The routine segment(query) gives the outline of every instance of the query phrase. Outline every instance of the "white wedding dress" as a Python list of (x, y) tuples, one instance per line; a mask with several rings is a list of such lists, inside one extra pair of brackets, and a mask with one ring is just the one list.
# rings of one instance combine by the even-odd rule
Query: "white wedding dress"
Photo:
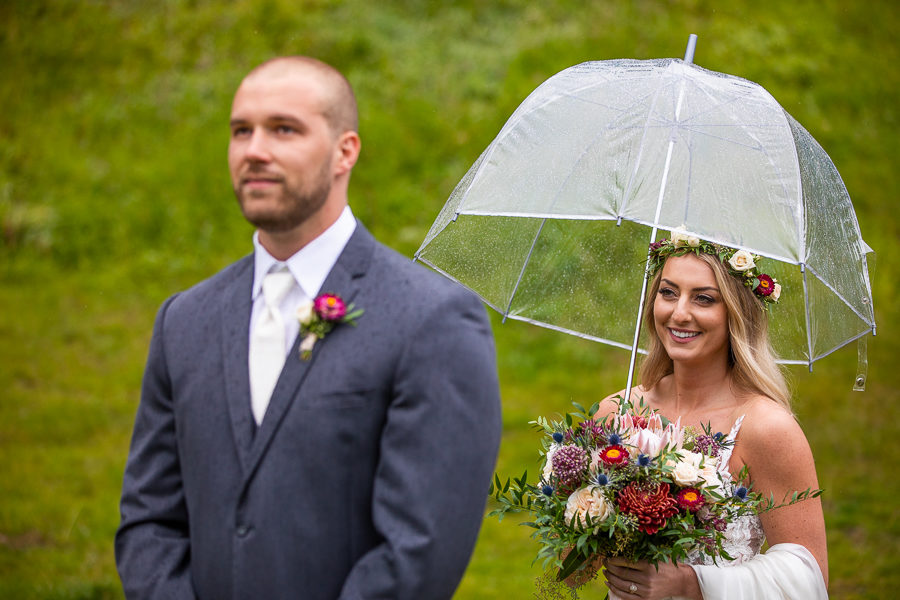
[[(765, 554), (759, 554), (765, 538), (760, 518), (756, 515), (747, 515), (730, 524), (726, 529), (724, 549), (734, 560), (715, 566), (711, 557), (696, 553), (689, 562), (696, 572), (704, 600), (827, 600), (827, 592), (818, 563), (809, 551), (801, 545), (784, 543), (771, 546)], [(735, 485), (728, 467), (733, 445), (722, 454), (719, 469), (723, 480), (733, 489)], [(743, 420), (742, 415), (733, 426), (728, 439), (735, 440)]]

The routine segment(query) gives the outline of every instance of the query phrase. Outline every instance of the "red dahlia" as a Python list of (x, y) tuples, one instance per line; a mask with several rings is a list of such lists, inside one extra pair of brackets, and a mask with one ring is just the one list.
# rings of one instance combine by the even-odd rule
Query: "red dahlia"
[(696, 512), (706, 503), (701, 493), (696, 488), (684, 488), (677, 494), (677, 502), (680, 507), (691, 512)]
[(601, 460), (608, 465), (619, 465), (627, 462), (629, 457), (628, 451), (622, 446), (617, 444), (606, 446), (601, 452)]
[(636, 482), (632, 482), (619, 493), (617, 500), (618, 507), (621, 511), (634, 517), (638, 522), (638, 528), (646, 534), (653, 534), (666, 525), (667, 520), (678, 512), (678, 506), (676, 500), (669, 495), (669, 485), (665, 483), (658, 483), (640, 484)]

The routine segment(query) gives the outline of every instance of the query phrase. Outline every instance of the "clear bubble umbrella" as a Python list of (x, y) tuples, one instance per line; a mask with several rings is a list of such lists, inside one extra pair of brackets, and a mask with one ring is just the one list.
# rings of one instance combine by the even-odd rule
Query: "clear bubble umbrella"
[[(868, 245), (863, 241), (850, 197), (833, 162), (811, 135), (759, 84), (692, 65), (694, 35), (684, 59), (595, 61), (573, 66), (549, 78), (527, 97), (457, 185), (414, 257), (472, 290), (506, 318), (520, 320), (633, 351), (627, 384), (630, 389), (635, 354), (641, 351), (640, 318), (648, 244), (674, 229), (767, 257), (766, 270), (782, 283), (781, 300), (770, 312), (772, 340), (782, 362), (807, 365), (876, 330), (867, 265)], [(864, 385), (865, 370), (860, 371), (857, 386)], [(861, 367), (865, 347), (860, 344)]]

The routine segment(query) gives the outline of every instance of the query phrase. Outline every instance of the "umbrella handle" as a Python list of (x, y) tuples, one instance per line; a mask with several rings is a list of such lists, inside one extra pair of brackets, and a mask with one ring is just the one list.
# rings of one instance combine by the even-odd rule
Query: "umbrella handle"
[(690, 34), (684, 58), (684, 62), (687, 64), (693, 64), (693, 60), (696, 46), (697, 38), (697, 34)]

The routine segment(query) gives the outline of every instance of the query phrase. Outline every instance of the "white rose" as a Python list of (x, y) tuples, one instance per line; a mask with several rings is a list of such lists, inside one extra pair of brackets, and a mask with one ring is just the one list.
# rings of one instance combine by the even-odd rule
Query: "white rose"
[(552, 458), (558, 447), (556, 444), (552, 444), (548, 450), (545, 456), (546, 462), (543, 469), (542, 476), (542, 480), (545, 482), (549, 482), (553, 472)]
[(314, 303), (310, 300), (299, 305), (296, 312), (296, 316), (301, 325), (309, 325), (312, 321), (314, 313)]
[(576, 525), (586, 526), (587, 515), (595, 523), (605, 519), (612, 513), (612, 508), (599, 488), (595, 487), (586, 487), (578, 490), (571, 494), (567, 501), (564, 515), (567, 523), (571, 522), (577, 514)]
[(672, 472), (672, 476), (677, 484), (683, 487), (694, 485), (700, 481), (700, 471), (699, 466), (702, 456), (692, 452), (684, 451), (680, 453), (684, 456), (676, 465)]
[(717, 465), (715, 460), (708, 459), (698, 473), (700, 479), (704, 481), (706, 486), (721, 493), (722, 491), (722, 483), (717, 470)]
[(770, 298), (774, 301), (778, 301), (779, 297), (780, 297), (781, 291), (782, 288), (780, 284), (776, 282), (774, 285), (773, 290), (770, 296)]
[(744, 250), (738, 250), (728, 261), (732, 268), (738, 271), (746, 271), (755, 267), (755, 263), (752, 254)]
[(690, 245), (689, 242), (690, 238), (686, 233), (679, 231), (671, 231), (671, 242), (675, 247), (686, 246)]

